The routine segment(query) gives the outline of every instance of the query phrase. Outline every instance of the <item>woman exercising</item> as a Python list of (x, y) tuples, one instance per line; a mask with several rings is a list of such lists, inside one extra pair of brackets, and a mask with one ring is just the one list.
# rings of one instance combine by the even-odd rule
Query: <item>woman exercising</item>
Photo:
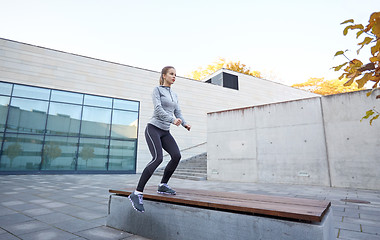
[(158, 187), (158, 193), (176, 195), (175, 191), (167, 185), (170, 178), (177, 167), (181, 157), (180, 151), (174, 138), (170, 133), (170, 125), (173, 124), (177, 126), (181, 125), (190, 131), (191, 127), (183, 118), (178, 102), (177, 94), (172, 91), (171, 86), (175, 81), (176, 76), (176, 72), (175, 68), (171, 66), (167, 66), (162, 69), (160, 79), (160, 86), (155, 87), (152, 95), (154, 107), (154, 113), (145, 130), (145, 136), (147, 144), (152, 156), (152, 160), (147, 165), (143, 171), (135, 191), (128, 196), (134, 209), (140, 212), (144, 212), (143, 199), (143, 191), (146, 184), (153, 174), (156, 169), (163, 161), (163, 148), (172, 157), (165, 169), (161, 182)]

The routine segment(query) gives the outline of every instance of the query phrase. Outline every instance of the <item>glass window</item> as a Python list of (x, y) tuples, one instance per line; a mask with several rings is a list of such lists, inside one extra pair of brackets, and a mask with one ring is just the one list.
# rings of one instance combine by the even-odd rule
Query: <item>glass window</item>
[(69, 103), (78, 104), (82, 104), (83, 100), (83, 94), (69, 92), (56, 90), (52, 90), (51, 101), (65, 102)]
[(127, 141), (111, 140), (110, 150), (109, 161), (109, 170), (120, 170), (135, 171), (135, 160), (136, 158), (135, 153), (136, 145), (136, 141)]
[(48, 106), (48, 102), (35, 100), (15, 98), (15, 97), (11, 99), (11, 103), (6, 131), (11, 132), (38, 133), (43, 134), (45, 130), (46, 118), (47, 114), (46, 114)]
[(124, 100), (118, 99), (114, 99), (114, 109), (121, 109), (125, 110), (138, 111), (139, 109), (139, 102), (133, 101)]
[(41, 88), (35, 87), (25, 86), (14, 84), (13, 96), (32, 98), (44, 100), (49, 100), (50, 92), (50, 90), (48, 89)]
[(109, 136), (111, 115), (111, 109), (98, 108), (94, 107), (85, 107), (87, 106), (83, 107), (83, 113), (81, 131), (81, 136), (90, 136), (103, 137), (107, 137)]
[(107, 139), (84, 138), (81, 137), (79, 147), (79, 155), (77, 167), (78, 170), (106, 170), (106, 167), (108, 151), (109, 140)]
[(38, 135), (14, 134), (6, 134), (4, 141), (3, 154), (1, 157), (1, 162), (0, 166), (1, 170), (11, 171), (30, 170), (39, 170), (41, 159), (41, 152), (42, 146), (43, 136)]
[(43, 150), (42, 159), (42, 170), (75, 170), (77, 159), (76, 160), (77, 154), (78, 138), (74, 137), (66, 137), (46, 136)]
[(87, 105), (95, 106), (104, 107), (112, 108), (112, 98), (103, 97), (91, 95), (85, 95), (84, 100), (84, 104)]
[(48, 119), (47, 126), (47, 134), (56, 135), (76, 136), (79, 135), (80, 123), (82, 107), (78, 105), (74, 105), (61, 103), (55, 103), (50, 103)]
[(134, 112), (117, 110), (113, 110), (112, 119), (112, 128), (111, 137), (114, 138), (137, 138), (138, 115), (138, 112)]
[(11, 95), (12, 85), (12, 84), (0, 82), (0, 94), (5, 95), (9, 95), (9, 96)]
[[(8, 108), (10, 97), (2, 96), (0, 96), (0, 132), (4, 132), (5, 130), (5, 125), (8, 113)], [(1, 145), (1, 141), (0, 143)]]

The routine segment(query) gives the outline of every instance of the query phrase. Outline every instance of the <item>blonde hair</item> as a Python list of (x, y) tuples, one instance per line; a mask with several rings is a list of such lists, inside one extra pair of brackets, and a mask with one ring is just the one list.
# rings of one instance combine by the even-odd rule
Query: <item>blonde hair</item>
[(166, 75), (170, 68), (171, 69), (175, 69), (175, 68), (171, 66), (167, 66), (163, 68), (161, 72), (159, 83), (160, 85), (164, 85), (164, 80), (163, 75), (164, 75), (165, 73)]

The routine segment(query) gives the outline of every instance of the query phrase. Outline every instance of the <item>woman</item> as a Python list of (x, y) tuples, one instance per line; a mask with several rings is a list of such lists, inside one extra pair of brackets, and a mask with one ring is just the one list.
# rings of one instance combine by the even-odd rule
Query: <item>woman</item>
[(128, 196), (134, 209), (140, 212), (144, 212), (143, 201), (143, 191), (146, 184), (156, 169), (163, 162), (163, 154), (162, 149), (169, 153), (171, 159), (165, 168), (161, 183), (158, 187), (158, 193), (175, 195), (177, 193), (167, 185), (169, 180), (179, 163), (181, 156), (179, 149), (176, 142), (170, 133), (169, 129), (171, 124), (178, 126), (181, 125), (190, 131), (191, 127), (184, 119), (179, 108), (177, 95), (172, 91), (171, 86), (175, 81), (176, 75), (176, 70), (170, 66), (162, 68), (160, 79), (160, 86), (154, 87), (153, 94), (154, 113), (145, 130), (145, 136), (148, 146), (153, 158), (147, 165), (143, 171), (136, 190)]

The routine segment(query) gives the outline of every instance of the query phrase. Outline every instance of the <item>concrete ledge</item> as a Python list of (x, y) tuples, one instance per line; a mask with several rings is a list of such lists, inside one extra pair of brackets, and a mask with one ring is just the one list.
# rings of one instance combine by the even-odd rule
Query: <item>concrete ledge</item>
[(333, 234), (332, 213), (330, 208), (321, 222), (313, 222), (309, 223), (285, 220), (260, 216), (242, 214), (173, 204), (148, 200), (144, 200), (145, 213), (138, 213), (132, 207), (128, 197), (116, 195), (111, 195), (109, 203), (109, 214), (107, 218), (107, 226), (111, 227), (152, 239), (178, 240), (195, 239), (245, 239), (271, 239), (292, 240), (299, 239), (305, 240), (310, 239), (326, 240), (333, 239)]

